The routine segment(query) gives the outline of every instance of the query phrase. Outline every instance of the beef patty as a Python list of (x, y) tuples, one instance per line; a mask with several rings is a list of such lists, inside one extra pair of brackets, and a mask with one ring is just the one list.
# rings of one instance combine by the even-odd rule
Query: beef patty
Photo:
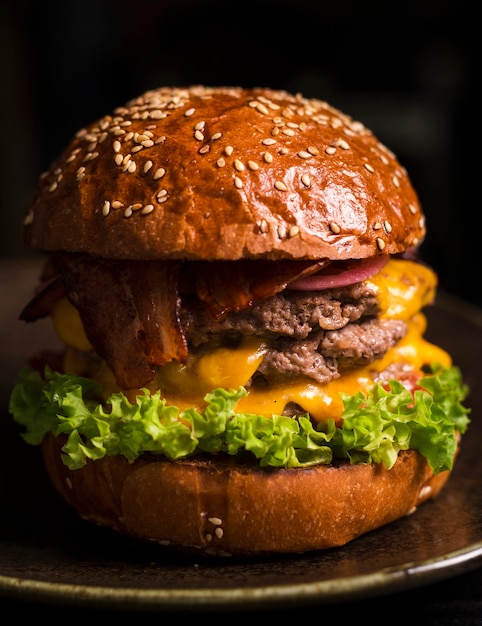
[(381, 357), (406, 334), (406, 323), (400, 320), (379, 318), (380, 309), (375, 288), (368, 283), (362, 282), (345, 287), (313, 292), (286, 290), (272, 297), (257, 301), (250, 307), (239, 312), (229, 312), (220, 320), (214, 320), (198, 300), (183, 298), (181, 313), (181, 324), (188, 342), (198, 350), (215, 345), (234, 344), (246, 336), (255, 336), (264, 339), (269, 347), (256, 375), (272, 383), (282, 379), (304, 376), (322, 384), (338, 377), (341, 372), (369, 363)]

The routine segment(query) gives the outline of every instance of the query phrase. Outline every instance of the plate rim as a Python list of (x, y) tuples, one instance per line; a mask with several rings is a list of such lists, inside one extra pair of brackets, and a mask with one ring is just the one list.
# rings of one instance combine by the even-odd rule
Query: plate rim
[(112, 586), (55, 582), (0, 574), (0, 597), (46, 602), (68, 605), (84, 605), (99, 608), (192, 611), (220, 609), (257, 609), (271, 607), (281, 608), (291, 606), (302, 599), (305, 604), (332, 604), (346, 599), (357, 600), (386, 594), (416, 588), (425, 582), (436, 583), (460, 573), (466, 573), (477, 568), (482, 562), (482, 539), (460, 549), (432, 558), (408, 562), (357, 575), (292, 584), (286, 583), (227, 588), (205, 588), (191, 589), (154, 587)]

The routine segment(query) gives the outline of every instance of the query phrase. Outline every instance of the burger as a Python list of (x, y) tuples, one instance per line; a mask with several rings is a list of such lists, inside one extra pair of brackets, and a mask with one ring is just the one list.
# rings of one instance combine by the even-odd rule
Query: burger
[(22, 371), (11, 394), (10, 410), (27, 443), (41, 446), (46, 471), (55, 488), (83, 519), (134, 539), (208, 556), (302, 553), (340, 546), (415, 511), (420, 504), (437, 496), (450, 476), (469, 418), (464, 402), (468, 389), (447, 351), (425, 339), (425, 307), (434, 302), (438, 277), (418, 254), (426, 232), (423, 210), (405, 169), (365, 126), (323, 101), (266, 88), (191, 86), (150, 90), (79, 131), (40, 180), (22, 225), (25, 244), (46, 256), (39, 282), (19, 316), (27, 323), (50, 316), (63, 349), (35, 354)]

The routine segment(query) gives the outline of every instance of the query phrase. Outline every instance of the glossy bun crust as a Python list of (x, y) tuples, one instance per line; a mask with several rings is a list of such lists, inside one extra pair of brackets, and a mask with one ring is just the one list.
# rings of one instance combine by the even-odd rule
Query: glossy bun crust
[(357, 537), (411, 513), (424, 501), (437, 496), (449, 476), (448, 470), (434, 476), (425, 461), (416, 451), (401, 452), (391, 471), (383, 465), (371, 464), (317, 466), (311, 469), (263, 469), (230, 457), (199, 457), (177, 462), (145, 456), (132, 463), (120, 456), (91, 461), (81, 469), (69, 470), (61, 460), (61, 439), (48, 435), (42, 443), (45, 463), (52, 482), (63, 497), (85, 519), (138, 539), (153, 541), (173, 549), (215, 556), (244, 556), (280, 553), (297, 553), (341, 546)]
[(25, 218), (24, 237), (30, 247), (51, 251), (84, 252), (108, 258), (137, 259), (225, 259), (254, 258), (281, 259), (321, 258), (344, 259), (398, 253), (421, 242), (425, 234), (424, 216), (407, 174), (394, 155), (363, 126), (324, 102), (269, 89), (213, 88), (196, 86), (187, 88), (161, 88), (146, 93), (80, 131), (42, 179)]

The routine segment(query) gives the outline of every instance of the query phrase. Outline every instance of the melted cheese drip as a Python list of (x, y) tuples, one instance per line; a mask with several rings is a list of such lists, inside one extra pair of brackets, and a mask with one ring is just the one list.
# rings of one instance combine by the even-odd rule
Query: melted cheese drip
[[(429, 268), (410, 261), (391, 259), (381, 271), (366, 281), (377, 290), (383, 317), (402, 319), (408, 323), (408, 331), (405, 337), (382, 358), (323, 385), (318, 384), (309, 378), (265, 389), (250, 388), (248, 395), (240, 400), (236, 407), (236, 411), (270, 416), (282, 413), (287, 403), (296, 403), (311, 414), (316, 422), (330, 417), (338, 420), (343, 408), (340, 391), (352, 395), (373, 385), (378, 374), (393, 363), (407, 363), (415, 372), (434, 361), (446, 367), (452, 363), (447, 352), (422, 338), (426, 328), (426, 317), (418, 311), (434, 300), (436, 285), (436, 276)], [(183, 409), (191, 406), (203, 408), (205, 394), (218, 387), (235, 388), (246, 385), (260, 364), (268, 346), (260, 339), (249, 337), (234, 349), (224, 347), (198, 353), (191, 351), (186, 365), (173, 362), (161, 368), (148, 389), (152, 392), (160, 389), (167, 402)], [(72, 349), (66, 351), (64, 370), (85, 375), (91, 369), (87, 355), (78, 351), (84, 343), (77, 313), (73, 307), (60, 307), (56, 314), (56, 327), (60, 335)], [(111, 370), (104, 363), (94, 376), (102, 383), (106, 397), (118, 389)], [(132, 401), (139, 390), (131, 390), (125, 393)]]
[(447, 352), (423, 339), (420, 329), (425, 327), (425, 316), (418, 314), (409, 323), (409, 329), (405, 337), (394, 347), (387, 352), (382, 359), (375, 361), (368, 365), (357, 369), (326, 384), (321, 385), (311, 381), (302, 381), (261, 390), (251, 390), (249, 394), (238, 402), (236, 410), (240, 412), (253, 413), (266, 415), (279, 414), (288, 402), (294, 402), (310, 413), (315, 422), (328, 418), (339, 419), (343, 408), (340, 392), (353, 395), (359, 391), (366, 391), (373, 385), (378, 373), (393, 363), (402, 362), (409, 364), (417, 371), (424, 365), (434, 362), (447, 366), (451, 364), (451, 359)]
[(379, 272), (365, 282), (374, 287), (378, 292), (378, 301), (382, 312), (381, 317), (396, 319), (407, 321), (411, 318), (425, 306), (432, 303), (435, 297), (437, 282), (436, 276), (432, 270), (418, 263), (406, 260), (397, 260), (391, 259)]

